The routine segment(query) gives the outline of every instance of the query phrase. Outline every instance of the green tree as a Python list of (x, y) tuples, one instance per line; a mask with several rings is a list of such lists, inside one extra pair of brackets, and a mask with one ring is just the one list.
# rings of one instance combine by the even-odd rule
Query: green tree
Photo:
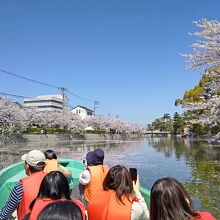
[(152, 130), (150, 131), (156, 130), (172, 133), (173, 131), (173, 121), (170, 115), (171, 114), (166, 113), (160, 118), (158, 118), (153, 121), (152, 124), (148, 124), (148, 130)]
[(180, 113), (175, 112), (173, 118), (173, 133), (176, 134), (182, 134), (183, 132), (184, 127), (185, 125), (183, 117), (179, 114)]

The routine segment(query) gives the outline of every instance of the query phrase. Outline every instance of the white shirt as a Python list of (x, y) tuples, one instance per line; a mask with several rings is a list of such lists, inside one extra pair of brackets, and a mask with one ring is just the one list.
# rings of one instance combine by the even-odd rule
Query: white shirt
[(87, 185), (90, 181), (91, 177), (91, 175), (89, 171), (90, 170), (84, 170), (79, 176), (79, 183), (83, 185)]
[(135, 201), (132, 203), (131, 212), (131, 220), (144, 220), (149, 219), (149, 211), (146, 203), (140, 192), (136, 192), (135, 195), (138, 199), (140, 201), (136, 202)]

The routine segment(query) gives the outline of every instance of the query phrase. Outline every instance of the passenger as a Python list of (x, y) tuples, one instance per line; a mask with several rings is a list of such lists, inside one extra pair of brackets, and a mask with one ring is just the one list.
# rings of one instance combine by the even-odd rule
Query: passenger
[(79, 177), (79, 183), (85, 186), (84, 194), (82, 200), (86, 206), (88, 202), (89, 202), (92, 195), (95, 192), (103, 189), (103, 180), (104, 180), (109, 169), (108, 165), (103, 165), (104, 155), (104, 151), (101, 149), (97, 149), (95, 150), (87, 153), (86, 157), (87, 165), (86, 170), (81, 173)]
[(43, 171), (45, 164), (45, 156), (41, 151), (37, 150), (32, 150), (27, 154), (23, 155), (21, 159), (25, 161), (25, 171), (28, 176), (20, 180), (14, 187), (5, 206), (1, 209), (0, 214), (0, 219), (3, 220), (10, 218), (12, 213), (16, 210), (17, 210), (17, 214), (18, 220), (21, 220), (26, 214), (30, 212), (29, 206), (33, 199), (37, 196), (40, 186), (42, 180), (46, 174)]
[(71, 200), (70, 195), (70, 190), (68, 182), (64, 175), (61, 172), (57, 171), (52, 171), (46, 175), (42, 181), (41, 185), (40, 186), (39, 192), (36, 199), (31, 203), (30, 207), (31, 211), (29, 220), (36, 220), (39, 214), (43, 208), (49, 204), (54, 202), (57, 201), (62, 201), (69, 200), (73, 203), (77, 205), (80, 209), (82, 213), (83, 219), (85, 219), (85, 209), (82, 203), (76, 200)]
[(63, 173), (65, 177), (69, 178), (70, 176), (71, 178), (72, 174), (70, 170), (61, 165), (60, 164), (58, 160), (57, 161), (57, 156), (55, 152), (52, 150), (47, 150), (44, 152), (46, 159), (46, 165), (43, 172), (48, 173), (52, 171), (59, 171)]
[(160, 179), (155, 182), (151, 189), (150, 206), (150, 219), (153, 220), (182, 220), (216, 220), (210, 213), (206, 212), (197, 212), (193, 211), (192, 206), (192, 201), (189, 195), (181, 184), (176, 180), (167, 176), (166, 178)]
[(59, 201), (50, 204), (45, 207), (39, 215), (37, 219), (38, 220), (83, 220), (83, 219), (81, 211), (79, 207), (73, 203), (69, 201)]
[[(104, 190), (99, 191), (94, 193), (88, 205), (88, 216), (89, 220), (103, 220), (107, 219), (112, 220), (110, 219), (119, 220), (145, 220), (149, 218), (149, 212), (146, 203), (139, 190), (140, 187), (139, 182), (139, 178), (137, 178), (137, 181), (132, 183), (132, 180), (130, 174), (127, 169), (123, 166), (118, 165), (111, 168), (108, 173), (103, 183)], [(136, 196), (132, 195), (133, 190)]]

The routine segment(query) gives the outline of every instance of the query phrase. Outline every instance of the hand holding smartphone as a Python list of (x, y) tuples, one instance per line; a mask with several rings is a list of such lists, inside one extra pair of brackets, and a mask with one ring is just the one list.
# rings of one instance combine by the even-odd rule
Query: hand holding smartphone
[(135, 168), (131, 168), (129, 169), (131, 177), (131, 178), (133, 182), (133, 190), (136, 194), (137, 193), (141, 190), (140, 189), (139, 176), (137, 174), (137, 169)]

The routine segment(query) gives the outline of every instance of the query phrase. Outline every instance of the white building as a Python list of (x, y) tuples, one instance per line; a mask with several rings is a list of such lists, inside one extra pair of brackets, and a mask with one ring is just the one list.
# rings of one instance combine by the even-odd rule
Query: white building
[(38, 96), (31, 98), (25, 98), (24, 101), (24, 106), (27, 107), (35, 107), (40, 111), (62, 111), (64, 106), (64, 108), (66, 107), (67, 109), (68, 103), (68, 99), (66, 96), (63, 101), (63, 96), (62, 94), (58, 94), (56, 95), (48, 95)]
[(73, 113), (78, 115), (83, 119), (85, 119), (87, 117), (91, 117), (93, 115), (93, 111), (92, 110), (87, 108), (83, 106), (77, 105), (79, 106), (74, 107), (71, 111)]

